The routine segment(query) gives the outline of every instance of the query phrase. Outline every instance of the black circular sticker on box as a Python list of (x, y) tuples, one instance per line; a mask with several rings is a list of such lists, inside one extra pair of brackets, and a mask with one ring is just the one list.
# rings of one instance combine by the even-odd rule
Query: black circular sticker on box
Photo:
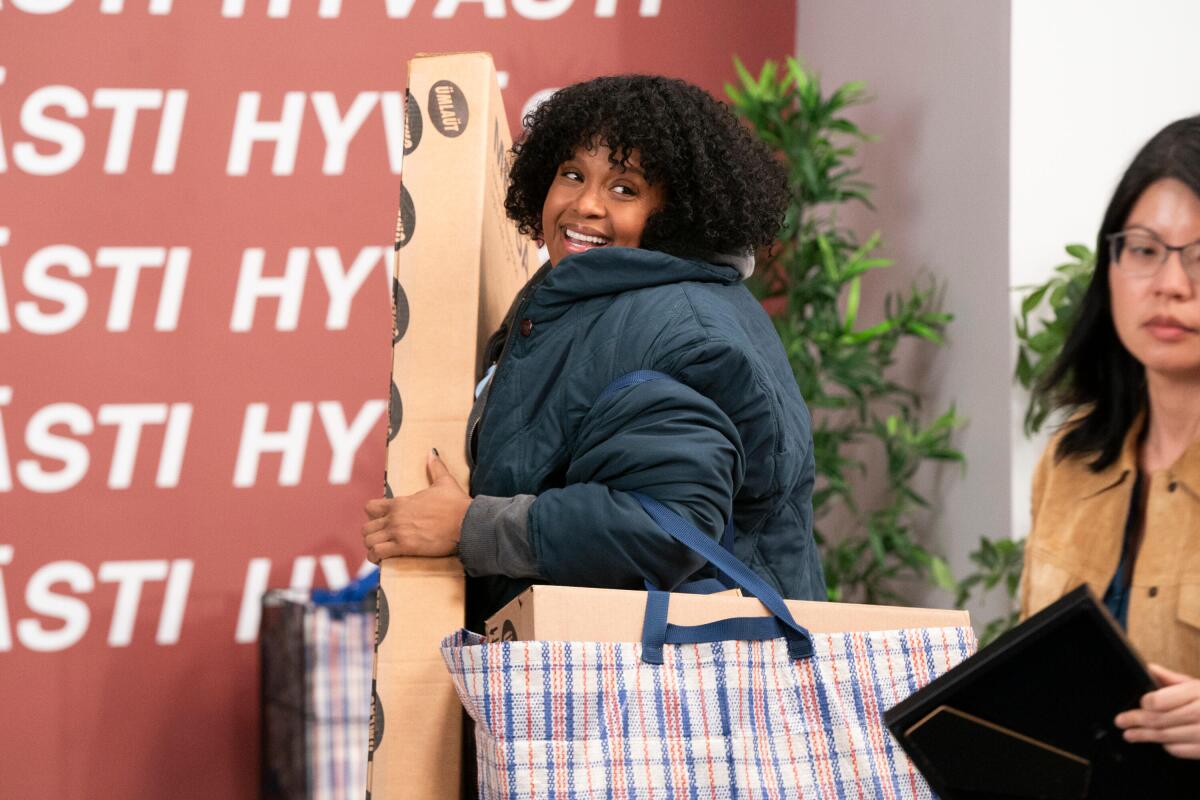
[(411, 195), (402, 183), (400, 189), (400, 207), (397, 222), (394, 249), (398, 251), (410, 241), (413, 235), (416, 221), (415, 206)]
[(407, 156), (413, 152), (420, 142), (423, 130), (423, 120), (419, 105), (406, 89), (405, 98), (405, 108), (406, 122), (405, 126), (403, 154)]
[(406, 294), (396, 278), (393, 278), (393, 305), (394, 313), (393, 346), (405, 336), (409, 322), (409, 307)]
[(380, 589), (377, 602), (377, 612), (376, 641), (377, 645), (383, 642), (387, 634), (390, 620), (389, 608), (386, 593)]
[(435, 83), (430, 89), (428, 104), (428, 114), (433, 125), (439, 132), (448, 137), (457, 137), (463, 133), (467, 125), (469, 117), (469, 109), (465, 95), (457, 85), (447, 79)]
[(389, 418), (388, 435), (387, 439), (389, 443), (394, 439), (400, 428), (402, 421), (402, 400), (397, 386), (393, 380), (391, 386), (389, 402)]
[(373, 734), (370, 744), (370, 750), (369, 755), (373, 756), (373, 754), (378, 748), (382, 740), (384, 731), (384, 714), (383, 707), (377, 692), (373, 691), (372, 716), (371, 724), (373, 729)]

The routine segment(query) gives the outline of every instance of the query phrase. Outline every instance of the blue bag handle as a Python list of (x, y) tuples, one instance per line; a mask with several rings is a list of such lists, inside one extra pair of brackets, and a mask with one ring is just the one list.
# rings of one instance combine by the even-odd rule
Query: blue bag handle
[(642, 659), (645, 663), (662, 664), (662, 645), (739, 640), (762, 640), (783, 637), (787, 639), (789, 657), (795, 660), (811, 657), (814, 651), (810, 633), (794, 619), (780, 595), (765, 581), (727, 551), (677, 514), (653, 498), (637, 492), (630, 492), (650, 517), (670, 536), (713, 564), (732, 579), (737, 586), (760, 600), (773, 616), (763, 617), (730, 618), (697, 626), (677, 626), (668, 623), (669, 593), (657, 590), (649, 591), (643, 624)]
[[(637, 492), (630, 492), (656, 524), (674, 539), (701, 556), (718, 570), (719, 577), (685, 584), (678, 588), (690, 592), (710, 593), (718, 587), (740, 588), (760, 600), (773, 616), (732, 618), (695, 626), (680, 626), (667, 623), (670, 594), (649, 585), (643, 625), (642, 660), (650, 664), (663, 664), (663, 644), (681, 644), (739, 640), (746, 641), (786, 638), (790, 658), (797, 660), (813, 656), (813, 646), (810, 633), (795, 621), (779, 593), (733, 555), (734, 525), (731, 517), (718, 544), (654, 498)], [(597, 404), (623, 388), (654, 380), (675, 380), (671, 375), (651, 370), (640, 370), (617, 377), (597, 398)]]

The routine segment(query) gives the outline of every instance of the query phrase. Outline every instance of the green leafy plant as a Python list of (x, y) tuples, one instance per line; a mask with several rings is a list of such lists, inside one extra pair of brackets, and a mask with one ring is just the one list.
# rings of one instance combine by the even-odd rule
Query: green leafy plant
[(1027, 437), (1037, 433), (1043, 426), (1050, 411), (1045, 399), (1033, 390), (1045, 375), (1060, 352), (1073, 322), (1095, 268), (1095, 254), (1083, 244), (1069, 244), (1065, 249), (1071, 260), (1057, 266), (1054, 275), (1043, 284), (1018, 287), (1017, 291), (1023, 292), (1019, 315), (1015, 321), (1018, 350), (1014, 379), (1030, 393), (1024, 420), (1024, 429)]
[[(900, 600), (897, 579), (920, 579), (954, 592), (959, 588), (945, 561), (920, 542), (914, 515), (932, 505), (913, 484), (917, 471), (926, 461), (963, 462), (963, 456), (952, 444), (952, 435), (962, 421), (952, 407), (929, 419), (922, 414), (920, 393), (891, 376), (898, 345), (907, 338), (943, 345), (943, 332), (953, 316), (938, 309), (936, 287), (931, 281), (886, 297), (881, 321), (865, 325), (859, 320), (863, 278), (893, 262), (876, 254), (881, 238), (877, 232), (863, 241), (837, 221), (838, 207), (853, 201), (870, 207), (870, 188), (852, 162), (859, 144), (871, 139), (843, 114), (868, 99), (862, 83), (848, 83), (825, 95), (816, 76), (790, 57), (782, 67), (768, 60), (756, 77), (737, 61), (738, 84), (725, 86), (735, 109), (787, 165), (793, 195), (779, 243), (751, 283), (774, 320), (802, 393), (813, 413), (817, 485), (813, 494), (815, 533), (822, 548), (830, 599), (875, 602)], [(862, 476), (878, 458), (887, 468), (880, 499), (865, 502)], [(849, 520), (834, 530), (827, 529), (830, 520)]]
[(955, 605), (960, 608), (972, 597), (980, 598), (999, 587), (1003, 590), (1006, 607), (1005, 613), (987, 623), (979, 636), (980, 646), (986, 646), (1002, 633), (1016, 625), (1019, 617), (1017, 598), (1023, 562), (1024, 540), (1002, 539), (994, 541), (982, 536), (979, 548), (969, 555), (975, 570), (958, 583), (955, 598)]
[[(1042, 429), (1052, 410), (1045, 398), (1036, 392), (1036, 388), (1058, 356), (1077, 314), (1095, 267), (1095, 254), (1082, 244), (1070, 244), (1065, 249), (1070, 260), (1057, 266), (1052, 276), (1044, 283), (1016, 288), (1022, 294), (1020, 310), (1015, 319), (1018, 353), (1013, 379), (1030, 393), (1023, 422), (1026, 436), (1032, 436)], [(969, 556), (976, 569), (960, 582), (955, 602), (961, 606), (970, 596), (981, 597), (1001, 588), (1008, 613), (987, 623), (980, 637), (981, 645), (986, 645), (1018, 621), (1017, 598), (1023, 561), (1024, 541), (1006, 539), (993, 542), (983, 537), (979, 548)]]

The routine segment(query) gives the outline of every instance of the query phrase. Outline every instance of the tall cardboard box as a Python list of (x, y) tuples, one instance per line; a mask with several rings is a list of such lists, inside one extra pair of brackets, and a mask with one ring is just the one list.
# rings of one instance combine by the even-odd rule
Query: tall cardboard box
[[(515, 294), (537, 268), (537, 249), (505, 218), (504, 205), (511, 138), (492, 60), (486, 53), (417, 56), (409, 65), (402, 186), (395, 244), (393, 357), (385, 492), (392, 497), (427, 489), (426, 453), (436, 446), (449, 469), (465, 487), (469, 478), (464, 445), (480, 347), (500, 324)], [(388, 559), (382, 564), (367, 791), (370, 800), (457, 800), (460, 792), (461, 706), (439, 652), (440, 639), (464, 623), (464, 576), (458, 559)]]

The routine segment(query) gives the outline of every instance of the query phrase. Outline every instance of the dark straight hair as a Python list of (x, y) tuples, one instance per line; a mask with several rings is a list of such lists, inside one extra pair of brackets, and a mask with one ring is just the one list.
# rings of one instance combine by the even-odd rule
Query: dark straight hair
[(1171, 122), (1144, 145), (1123, 175), (1108, 206), (1097, 238), (1095, 271), (1063, 349), (1037, 389), (1054, 406), (1076, 414), (1068, 423), (1056, 449), (1056, 458), (1092, 456), (1089, 467), (1098, 472), (1113, 464), (1120, 454), (1126, 434), (1147, 402), (1144, 366), (1120, 343), (1112, 318), (1109, 279), (1111, 257), (1108, 235), (1122, 231), (1134, 205), (1151, 184), (1169, 177), (1183, 182), (1200, 198), (1200, 115)]

